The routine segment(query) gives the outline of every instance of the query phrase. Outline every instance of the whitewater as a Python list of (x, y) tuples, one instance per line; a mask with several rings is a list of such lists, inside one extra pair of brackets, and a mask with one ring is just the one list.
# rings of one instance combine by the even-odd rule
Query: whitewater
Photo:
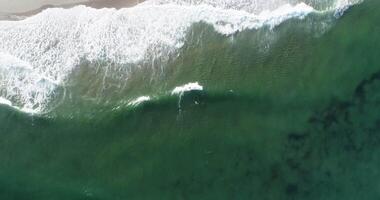
[[(115, 9), (95, 9), (83, 6), (77, 6), (69, 9), (53, 8), (45, 10), (38, 14), (19, 21), (0, 21), (0, 101), (26, 112), (41, 113), (47, 110), (49, 103), (58, 96), (57, 88), (64, 87), (67, 80), (72, 72), (84, 61), (92, 63), (101, 62), (113, 63), (124, 67), (137, 66), (144, 61), (158, 58), (166, 60), (173, 56), (186, 43), (185, 38), (191, 26), (197, 23), (205, 23), (211, 25), (217, 33), (227, 37), (248, 29), (258, 29), (265, 27), (272, 29), (287, 20), (295, 18), (302, 19), (312, 13), (333, 13), (336, 17), (350, 6), (361, 1), (336, 0), (323, 10), (319, 10), (304, 2), (286, 1), (268, 2), (240, 0), (233, 1), (213, 0), (150, 0), (131, 8)], [(130, 102), (130, 105), (135, 105), (139, 102), (150, 100), (145, 97)]]

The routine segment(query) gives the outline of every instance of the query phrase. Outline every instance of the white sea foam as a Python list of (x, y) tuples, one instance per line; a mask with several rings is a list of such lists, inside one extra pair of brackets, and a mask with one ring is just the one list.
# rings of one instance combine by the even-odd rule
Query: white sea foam
[(11, 106), (12, 106), (12, 102), (4, 98), (0, 97), (0, 104)]
[[(284, 4), (266, 11), (262, 9), (258, 12), (250, 0), (176, 0), (168, 1), (152, 0), (134, 7), (119, 10), (113, 9), (95, 9), (83, 6), (79, 6), (69, 9), (53, 8), (21, 21), (0, 21), (0, 53), (0, 87), (0, 95), (25, 108), (39, 112), (44, 110), (52, 95), (56, 86), (64, 84), (73, 69), (83, 60), (94, 62), (102, 60), (120, 64), (138, 63), (151, 56), (164, 58), (183, 46), (187, 30), (195, 23), (202, 22), (212, 25), (217, 32), (224, 35), (230, 35), (246, 29), (257, 29), (264, 26), (273, 27), (291, 18), (302, 18), (316, 10), (302, 2), (296, 5)], [(256, 0), (256, 2), (265, 2), (262, 0)]]
[(333, 8), (334, 6), (335, 12), (335, 16), (338, 17), (342, 16), (345, 11), (351, 6), (355, 4), (357, 4), (362, 2), (365, 0), (337, 0), (334, 5)]
[(17, 110), (21, 112), (32, 114), (36, 114), (39, 112), (33, 109), (30, 109), (25, 107), (21, 108), (17, 106), (13, 105), (13, 104), (10, 100), (0, 97), (0, 103), (1, 105), (5, 105)]
[(192, 83), (188, 83), (184, 85), (180, 86), (177, 87), (172, 90), (171, 94), (174, 95), (181, 95), (185, 93), (185, 92), (194, 91), (201, 91), (203, 90), (203, 86), (201, 86), (198, 82), (194, 82)]
[(35, 71), (29, 63), (21, 60), (8, 54), (0, 53), (0, 97), (3, 97), (3, 99), (11, 100), (11, 106), (14, 102), (22, 110), (26, 112), (41, 112), (43, 109), (45, 104), (48, 102), (51, 95), (57, 84), (40, 74)]
[(151, 97), (147, 96), (142, 96), (140, 97), (139, 97), (133, 100), (128, 103), (128, 106), (136, 106), (144, 102), (152, 100), (151, 99)]

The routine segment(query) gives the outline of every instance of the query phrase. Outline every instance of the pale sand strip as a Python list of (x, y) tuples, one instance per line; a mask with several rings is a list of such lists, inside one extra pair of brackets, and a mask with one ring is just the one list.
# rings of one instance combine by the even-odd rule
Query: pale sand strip
[(38, 9), (47, 5), (56, 6), (68, 4), (75, 4), (82, 3), (87, 1), (89, 0), (0, 0), (0, 12), (3, 13), (20, 13), (27, 12), (29, 11)]
[(134, 6), (141, 2), (146, 0), (28, 0), (31, 1), (35, 1), (36, 5), (27, 7), (28, 4), (23, 4), (21, 1), (23, 0), (12, 0), (20, 2), (16, 5), (15, 3), (11, 4), (6, 0), (0, 0), (0, 20), (16, 20), (20, 18), (17, 16), (30, 16), (38, 13), (45, 9), (53, 7), (57, 7), (68, 8), (78, 5), (84, 5), (95, 8), (115, 8), (119, 9), (121, 8)]

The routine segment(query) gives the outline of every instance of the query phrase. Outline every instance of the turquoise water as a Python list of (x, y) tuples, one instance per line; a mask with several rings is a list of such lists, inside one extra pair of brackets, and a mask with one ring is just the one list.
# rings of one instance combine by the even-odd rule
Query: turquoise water
[[(178, 56), (152, 68), (144, 66), (133, 71), (134, 78), (126, 80), (128, 86), (120, 87), (114, 83), (124, 79), (121, 71), (114, 75), (103, 75), (121, 68), (110, 66), (108, 73), (101, 68), (96, 72), (90, 70), (92, 65), (106, 65), (106, 62), (90, 63), (83, 61), (80, 68), (74, 72), (66, 87), (65, 99), (53, 103), (58, 106), (43, 115), (30, 115), (5, 105), (0, 106), (0, 199), (222, 199), (380, 199), (379, 142), (380, 63), (378, 49), (380, 45), (380, 13), (376, 10), (380, 5), (376, 0), (369, 0), (352, 7), (340, 18), (336, 19), (330, 14), (311, 14), (303, 19), (291, 19), (272, 29), (245, 30), (228, 37), (215, 32), (212, 26), (202, 23), (194, 24), (186, 37), (186, 42)], [(174, 87), (196, 81), (203, 86), (205, 90), (187, 92), (179, 96), (167, 94)], [(126, 95), (137, 96), (151, 94), (154, 98), (135, 107), (126, 106), (122, 102)], [(99, 89), (105, 81), (95, 77), (106, 77), (106, 89)]]

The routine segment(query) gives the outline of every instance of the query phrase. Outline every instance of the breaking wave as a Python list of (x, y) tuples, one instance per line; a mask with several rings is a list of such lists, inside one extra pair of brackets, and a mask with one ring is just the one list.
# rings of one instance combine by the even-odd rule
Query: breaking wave
[(132, 8), (117, 9), (95, 9), (83, 6), (78, 6), (70, 9), (52, 8), (20, 21), (0, 21), (0, 97), (25, 110), (40, 113), (46, 110), (50, 101), (58, 96), (57, 87), (63, 87), (72, 71), (84, 60), (91, 62), (107, 62), (119, 64), (127, 67), (131, 64), (137, 64), (151, 58), (167, 59), (184, 45), (187, 32), (193, 24), (202, 22), (211, 25), (215, 31), (227, 37), (241, 31), (248, 29), (258, 29), (262, 27), (272, 28), (291, 18), (303, 18), (311, 13), (329, 12), (333, 11), (340, 13), (357, 1), (340, 0), (326, 5), (324, 10), (318, 10), (311, 6), (313, 1), (305, 1), (309, 4), (299, 1), (268, 1), (258, 0), (254, 1), (240, 0), (231, 1), (223, 0), (158, 0), (156, 1), (148, 1)]

